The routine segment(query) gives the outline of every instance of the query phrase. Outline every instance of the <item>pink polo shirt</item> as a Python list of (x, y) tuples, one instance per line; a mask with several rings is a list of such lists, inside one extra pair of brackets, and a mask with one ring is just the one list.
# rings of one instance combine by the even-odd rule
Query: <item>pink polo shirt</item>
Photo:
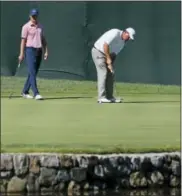
[(42, 42), (43, 30), (42, 25), (38, 23), (37, 25), (34, 24), (31, 21), (27, 22), (24, 26), (23, 24), (21, 35), (21, 37), (26, 39), (27, 40), (26, 43), (26, 47), (42, 48)]

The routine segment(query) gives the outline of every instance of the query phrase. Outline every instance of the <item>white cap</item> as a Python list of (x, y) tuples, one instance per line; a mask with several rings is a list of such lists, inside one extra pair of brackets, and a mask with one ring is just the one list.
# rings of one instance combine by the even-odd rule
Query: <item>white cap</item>
[(134, 29), (130, 27), (125, 30), (129, 33), (130, 39), (134, 40), (134, 35), (136, 34)]

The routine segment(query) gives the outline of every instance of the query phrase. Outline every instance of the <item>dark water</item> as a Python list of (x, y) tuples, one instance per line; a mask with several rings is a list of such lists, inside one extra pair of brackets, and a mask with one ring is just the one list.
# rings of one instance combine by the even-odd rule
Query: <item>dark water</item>
[[(93, 192), (74, 193), (75, 194), (67, 193), (52, 193), (34, 194), (16, 194), (16, 196), (181, 196), (181, 189), (158, 189), (152, 190), (146, 189), (148, 190), (134, 190), (128, 191), (124, 190), (120, 191), (108, 191), (96, 192), (91, 191)], [(15, 196), (15, 194), (9, 194), (6, 196)]]

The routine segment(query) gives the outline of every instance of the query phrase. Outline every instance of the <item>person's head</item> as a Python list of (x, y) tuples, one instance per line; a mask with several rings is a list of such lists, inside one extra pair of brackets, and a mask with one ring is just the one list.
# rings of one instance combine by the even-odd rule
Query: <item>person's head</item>
[(122, 32), (121, 37), (122, 39), (126, 41), (130, 40), (134, 40), (135, 30), (132, 28), (130, 27), (126, 29)]
[(30, 19), (33, 23), (37, 23), (38, 19), (39, 11), (37, 9), (34, 9), (30, 10), (30, 15), (29, 13)]

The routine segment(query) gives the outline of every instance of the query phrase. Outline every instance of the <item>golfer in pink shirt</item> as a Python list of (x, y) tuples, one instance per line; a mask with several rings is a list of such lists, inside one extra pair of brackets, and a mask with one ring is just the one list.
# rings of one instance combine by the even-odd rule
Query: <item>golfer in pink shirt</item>
[[(38, 17), (39, 13), (37, 9), (32, 9), (30, 12), (30, 20), (22, 27), (21, 38), (20, 50), (19, 61), (21, 63), (25, 57), (26, 62), (28, 69), (28, 77), (26, 81), (22, 92), (22, 96), (29, 99), (36, 98), (34, 99), (39, 100), (43, 99), (43, 98), (39, 93), (37, 86), (36, 78), (42, 59), (42, 53), (44, 53), (44, 59), (46, 60), (48, 56), (48, 51), (47, 44), (44, 33), (42, 25), (38, 22)], [(33, 96), (29, 95), (30, 86), (33, 92)]]

